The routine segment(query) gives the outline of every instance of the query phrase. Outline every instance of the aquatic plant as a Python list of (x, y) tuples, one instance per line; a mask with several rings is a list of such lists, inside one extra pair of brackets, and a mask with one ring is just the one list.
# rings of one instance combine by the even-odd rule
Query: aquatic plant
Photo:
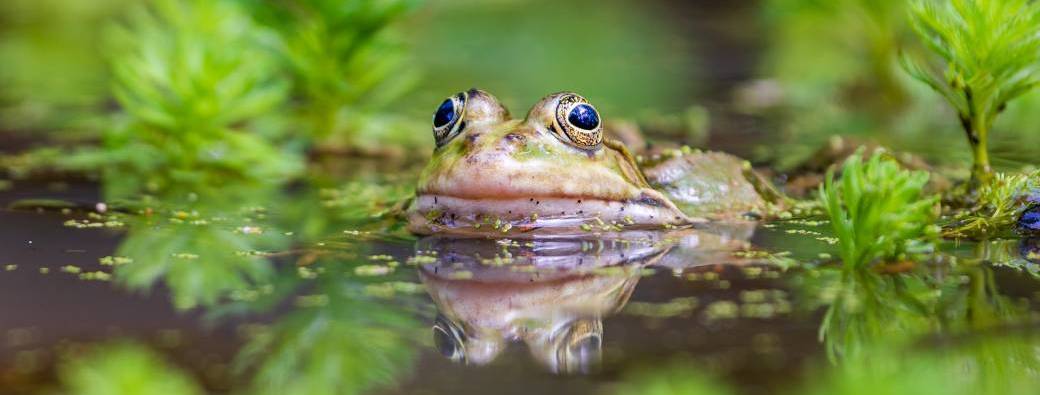
[(1034, 89), (1040, 80), (1040, 4), (1027, 0), (949, 0), (940, 2), (918, 1), (912, 7), (912, 26), (931, 54), (943, 64), (943, 68), (932, 67), (904, 56), (902, 64), (913, 77), (925, 83), (940, 94), (955, 109), (972, 149), (974, 160), (971, 177), (976, 187), (992, 179), (987, 140), (994, 121), (1010, 101)]
[(973, 207), (957, 213), (954, 217), (952, 223), (943, 228), (943, 237), (960, 238), (978, 238), (993, 237), (1009, 233), (1014, 227), (1016, 221), (1026, 206), (1030, 196), (1040, 190), (1040, 172), (1031, 172), (1015, 174), (996, 173), (990, 181), (979, 186), (976, 192), (976, 197)]
[(130, 8), (123, 22), (108, 27), (102, 56), (109, 62), (113, 80), (112, 94), (119, 106), (118, 112), (110, 118), (102, 136), (101, 147), (83, 147), (71, 150), (61, 147), (50, 147), (30, 152), (15, 160), (6, 159), (3, 164), (24, 172), (54, 169), (102, 174), (106, 199), (129, 197), (142, 193), (165, 194), (208, 194), (230, 183), (257, 186), (277, 185), (302, 171), (301, 148), (290, 141), (283, 121), (277, 110), (287, 99), (289, 84), (271, 47), (278, 37), (274, 32), (254, 23), (250, 15), (231, 0), (158, 0)]
[(278, 32), (277, 53), (283, 68), (291, 78), (292, 84), (290, 108), (297, 132), (307, 137), (307, 144), (321, 148), (356, 150), (381, 153), (397, 144), (411, 145), (428, 144), (426, 137), (419, 139), (411, 127), (402, 127), (401, 123), (406, 121), (386, 114), (387, 107), (410, 90), (418, 79), (418, 67), (408, 60), (406, 47), (390, 26), (420, 4), (419, 0), (359, 1), (315, 0), (296, 0), (277, 2), (245, 0), (245, 4), (260, 23)]
[(279, 71), (277, 61), (266, 46), (274, 38), (271, 32), (258, 27), (240, 7), (230, 1), (156, 0), (151, 7), (139, 7), (133, 10), (126, 24), (114, 26), (110, 31), (110, 55), (115, 81), (113, 92), (122, 110), (121, 123), (105, 132), (103, 151), (81, 156), (78, 165), (87, 168), (102, 161), (108, 196), (123, 196), (143, 191), (162, 192), (181, 187), (195, 193), (208, 188), (218, 188), (230, 182), (260, 185), (277, 184), (302, 170), (302, 157), (289, 146), (277, 144), (285, 139), (270, 116), (287, 97), (288, 84)]
[(835, 182), (834, 169), (829, 170), (819, 193), (819, 199), (828, 214), (840, 248), (840, 255), (846, 267), (862, 268), (879, 258), (886, 260), (905, 258), (908, 253), (919, 251), (929, 245), (925, 240), (938, 234), (938, 230), (934, 223), (937, 217), (936, 207), (938, 196), (924, 196), (923, 189), (929, 178), (929, 173), (922, 171), (909, 171), (901, 169), (898, 163), (883, 152), (875, 152), (865, 164), (862, 160), (862, 151), (847, 159), (843, 166), (840, 184)]

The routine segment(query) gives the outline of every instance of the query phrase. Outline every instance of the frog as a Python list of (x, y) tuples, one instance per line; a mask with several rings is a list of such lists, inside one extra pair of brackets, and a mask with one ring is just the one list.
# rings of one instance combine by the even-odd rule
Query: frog
[(421, 235), (442, 234), (462, 236), (500, 235), (513, 236), (564, 236), (586, 233), (607, 234), (634, 229), (672, 229), (721, 220), (753, 220), (761, 218), (771, 204), (747, 162), (726, 153), (683, 150), (641, 161), (617, 140), (606, 136), (604, 122), (598, 110), (584, 96), (568, 91), (549, 94), (534, 104), (523, 119), (515, 119), (496, 97), (486, 91), (475, 88), (449, 96), (437, 108), (432, 118), (435, 149), (419, 176), (414, 196), (405, 212), (410, 232)]

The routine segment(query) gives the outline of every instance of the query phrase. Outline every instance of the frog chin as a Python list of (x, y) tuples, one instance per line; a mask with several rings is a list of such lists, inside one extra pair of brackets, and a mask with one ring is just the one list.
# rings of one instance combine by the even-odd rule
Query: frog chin
[(611, 200), (594, 197), (528, 197), (522, 198), (506, 197), (467, 198), (433, 193), (418, 194), (408, 213), (409, 228), (413, 233), (424, 234), (442, 233), (464, 235), (485, 235), (491, 233), (500, 233), (512, 235), (535, 234), (563, 234), (616, 232), (627, 229), (641, 229), (680, 226), (703, 221), (684, 214), (671, 202), (657, 191), (645, 190), (637, 196), (623, 200)]

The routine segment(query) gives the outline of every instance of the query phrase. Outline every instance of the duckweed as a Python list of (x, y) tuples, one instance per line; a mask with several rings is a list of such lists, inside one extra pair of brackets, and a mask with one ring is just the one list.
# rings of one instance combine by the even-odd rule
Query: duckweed
[(416, 255), (411, 257), (406, 260), (406, 264), (413, 265), (420, 265), (433, 264), (439, 262), (435, 253), (430, 253), (428, 254), (422, 254)]
[(732, 301), (722, 300), (713, 302), (707, 306), (704, 313), (706, 318), (709, 322), (713, 321), (733, 319), (738, 318), (740, 313), (739, 305)]
[(372, 284), (366, 285), (364, 289), (365, 294), (375, 297), (386, 298), (391, 298), (395, 296), (399, 293), (406, 294), (420, 294), (425, 292), (425, 288), (422, 284), (406, 282), (385, 282), (387, 283)]
[(99, 258), (99, 263), (104, 266), (120, 266), (134, 262), (132, 258), (120, 256), (107, 256), (105, 257)]
[(687, 316), (695, 310), (698, 305), (698, 298), (692, 297), (680, 297), (674, 298), (665, 303), (631, 302), (625, 307), (624, 312), (628, 314), (654, 318), (665, 318), (681, 316)]
[(514, 259), (512, 255), (508, 253), (504, 253), (502, 254), (498, 254), (493, 258), (485, 259), (481, 259), (481, 264), (488, 266), (505, 266), (510, 265), (514, 263)]
[(389, 266), (377, 265), (362, 265), (354, 268), (354, 274), (360, 276), (382, 276), (387, 275), (393, 272), (393, 268)]
[(112, 276), (111, 274), (106, 272), (100, 271), (94, 271), (92, 272), (88, 272), (80, 273), (78, 277), (82, 280), (95, 281), (110, 281)]

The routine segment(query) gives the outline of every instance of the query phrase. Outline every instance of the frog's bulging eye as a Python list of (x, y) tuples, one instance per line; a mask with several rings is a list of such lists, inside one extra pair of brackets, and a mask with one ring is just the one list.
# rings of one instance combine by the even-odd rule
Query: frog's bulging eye
[(462, 119), (465, 114), (466, 103), (468, 96), (466, 92), (461, 92), (444, 100), (434, 113), (433, 118), (433, 131), (437, 146), (439, 147), (445, 144), (461, 131), (464, 126)]
[(603, 135), (599, 114), (591, 104), (584, 98), (578, 95), (569, 93), (564, 95), (559, 99), (553, 124), (553, 131), (561, 138), (580, 148), (587, 149), (597, 148), (602, 143)]
[(441, 355), (453, 361), (466, 363), (465, 344), (465, 335), (463, 330), (442, 315), (438, 315), (432, 328), (435, 346)]
[(553, 334), (555, 353), (553, 370), (559, 373), (590, 373), (600, 366), (602, 352), (602, 337), (603, 331), (601, 321), (593, 319), (580, 319), (566, 325)]

